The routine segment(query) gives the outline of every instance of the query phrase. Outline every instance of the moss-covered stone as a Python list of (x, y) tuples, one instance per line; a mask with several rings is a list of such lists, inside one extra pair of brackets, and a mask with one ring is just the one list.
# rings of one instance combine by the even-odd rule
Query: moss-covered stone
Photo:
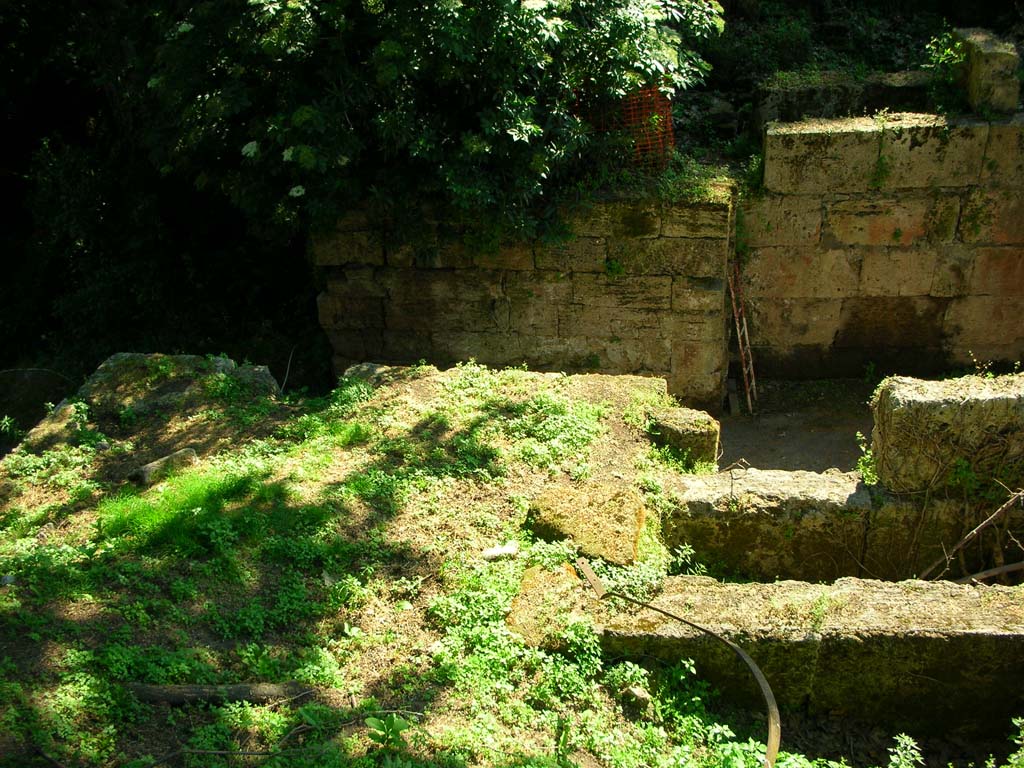
[(649, 430), (652, 440), (659, 445), (666, 445), (685, 455), (692, 461), (710, 462), (715, 463), (718, 458), (720, 429), (719, 422), (705, 412), (688, 408), (659, 408), (649, 411), (650, 426)]
[(560, 649), (563, 643), (562, 637), (569, 625), (584, 618), (582, 607), (584, 600), (582, 584), (571, 565), (565, 564), (555, 570), (549, 570), (541, 566), (533, 566), (525, 571), (522, 578), (519, 594), (514, 598), (506, 618), (506, 624), (511, 631), (521, 636), (528, 646), (554, 650)]
[(558, 486), (545, 491), (532, 502), (530, 508), (530, 524), (536, 534), (547, 539), (571, 538), (586, 556), (599, 557), (611, 563), (625, 565), (635, 562), (638, 556), (638, 546), (646, 512), (642, 497), (632, 488), (613, 483), (593, 483), (582, 487)]

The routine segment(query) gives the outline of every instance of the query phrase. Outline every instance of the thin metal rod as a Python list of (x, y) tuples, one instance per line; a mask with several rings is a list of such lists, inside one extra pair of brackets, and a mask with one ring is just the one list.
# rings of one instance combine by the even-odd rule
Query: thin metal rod
[(751, 657), (733, 641), (709, 629), (657, 607), (618, 592), (607, 590), (603, 584), (584, 559), (580, 557), (577, 561), (577, 566), (584, 576), (599, 600), (610, 595), (663, 615), (708, 635), (728, 646), (745, 663), (752, 673), (760, 688), (768, 711), (768, 736), (765, 763), (766, 768), (773, 768), (781, 744), (781, 718), (774, 694), (766, 677)]

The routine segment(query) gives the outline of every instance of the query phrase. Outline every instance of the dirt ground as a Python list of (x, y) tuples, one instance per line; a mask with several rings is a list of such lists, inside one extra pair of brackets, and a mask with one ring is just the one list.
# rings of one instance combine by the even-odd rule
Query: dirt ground
[(721, 418), (721, 443), (723, 454), (718, 465), (723, 468), (744, 459), (752, 468), (767, 469), (822, 471), (834, 467), (846, 472), (852, 470), (861, 454), (856, 437), (858, 431), (870, 440), (872, 417), (867, 404), (875, 384), (857, 378), (809, 381), (765, 381), (759, 383), (759, 395), (753, 415), (749, 414), (744, 403), (740, 415), (724, 414)]

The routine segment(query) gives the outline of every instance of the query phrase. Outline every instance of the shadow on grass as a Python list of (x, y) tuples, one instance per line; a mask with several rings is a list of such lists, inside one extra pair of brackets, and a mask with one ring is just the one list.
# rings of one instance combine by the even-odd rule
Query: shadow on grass
[[(426, 576), (438, 572), (443, 553), (420, 551), (389, 537), (384, 524), (402, 510), (412, 488), (440, 479), (473, 477), (485, 482), (501, 473), (498, 451), (485, 440), (490, 428), (485, 415), (455, 430), (442, 416), (432, 415), (376, 446), (375, 458), (339, 481), (325, 485), (313, 503), (302, 501), (290, 481), (271, 478), (272, 460), (254, 468), (187, 471), (146, 492), (127, 489), (98, 503), (96, 532), (84, 546), (29, 542), (7, 547), (2, 567), (8, 577), (0, 588), (0, 718), (6, 735), (0, 738), (0, 764), (106, 765), (118, 754), (127, 759), (170, 752), (192, 744), (238, 744), (237, 733), (218, 724), (218, 710), (190, 706), (185, 733), (171, 709), (139, 705), (124, 689), (127, 681), (161, 685), (299, 680), (328, 692), (343, 678), (346, 666), (370, 640), (349, 628), (361, 606), (382, 588), (380, 578)], [(399, 702), (403, 709), (423, 710), (447, 685), (442, 677), (396, 666), (357, 692), (364, 701)], [(354, 698), (355, 708), (334, 706), (333, 712), (362, 712)]]

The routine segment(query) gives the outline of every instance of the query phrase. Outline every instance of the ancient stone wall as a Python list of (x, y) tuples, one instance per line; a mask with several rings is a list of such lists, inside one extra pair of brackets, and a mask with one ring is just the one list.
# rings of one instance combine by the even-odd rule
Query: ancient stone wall
[(760, 374), (783, 376), (860, 375), (869, 364), (910, 373), (928, 373), (971, 362), (971, 354), (983, 360), (1016, 360), (1024, 356), (1024, 135), (1024, 114), (991, 119), (949, 119), (933, 115), (884, 113), (874, 117), (816, 120), (769, 125), (765, 137), (764, 193), (741, 203), (736, 240), (743, 270), (754, 355)]
[(603, 201), (570, 218), (575, 237), (559, 245), (521, 244), (490, 251), (471, 249), (456, 238), (437, 237), (425, 246), (391, 246), (388, 234), (374, 229), (363, 217), (352, 216), (339, 223), (336, 231), (313, 241), (314, 260), (325, 272), (326, 288), (318, 299), (321, 322), (334, 346), (336, 372), (357, 361), (408, 363), (423, 359), (441, 365), (469, 359), (496, 366), (526, 365), (541, 370), (650, 374), (667, 378), (670, 391), (689, 403), (715, 409), (721, 406), (726, 366), (727, 332), (725, 277), (732, 227), (731, 192), (716, 203), (678, 204), (630, 200)]

